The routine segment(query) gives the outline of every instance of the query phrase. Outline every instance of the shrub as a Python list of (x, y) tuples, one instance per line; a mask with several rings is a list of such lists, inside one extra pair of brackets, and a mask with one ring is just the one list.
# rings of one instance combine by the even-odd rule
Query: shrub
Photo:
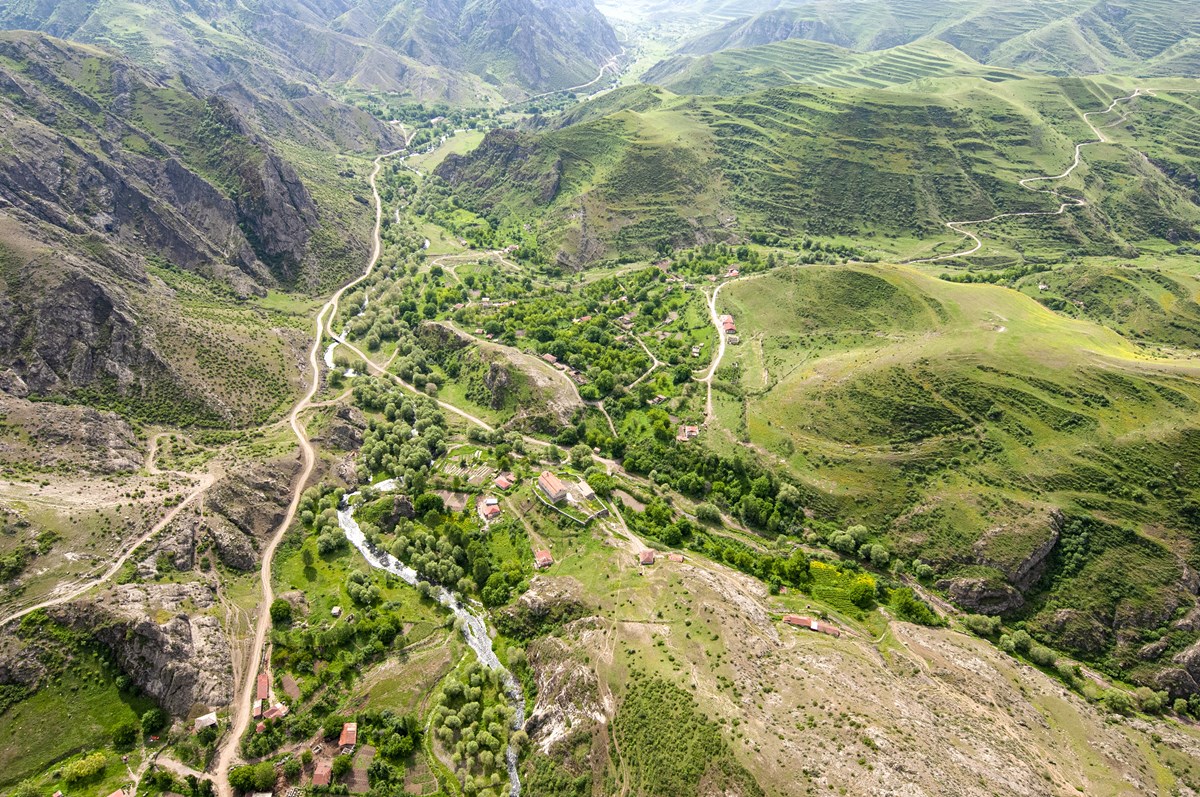
[(161, 709), (153, 708), (144, 713), (141, 718), (141, 723), (143, 734), (148, 735), (156, 733), (165, 727), (170, 719)]
[(1051, 668), (1055, 666), (1057, 662), (1057, 655), (1050, 649), (1041, 645), (1033, 644), (1028, 651), (1028, 658), (1035, 664), (1044, 667)]
[(277, 625), (285, 625), (291, 622), (292, 616), (292, 608), (290, 603), (286, 599), (278, 598), (272, 602), (270, 609), (270, 615), (273, 622)]
[(968, 614), (963, 619), (965, 626), (973, 633), (982, 637), (991, 637), (999, 632), (1001, 625), (1000, 618), (991, 616), (976, 614)]
[(1127, 715), (1132, 712), (1134, 705), (1133, 697), (1122, 689), (1106, 689), (1101, 696), (1100, 701), (1103, 706), (1110, 711), (1118, 714)]
[(139, 729), (137, 723), (127, 720), (117, 725), (114, 729), (112, 735), (113, 745), (119, 749), (126, 749), (132, 747), (136, 741)]
[(71, 763), (63, 768), (63, 778), (69, 783), (75, 783), (88, 780), (103, 772), (107, 765), (107, 758), (103, 752), (95, 752)]

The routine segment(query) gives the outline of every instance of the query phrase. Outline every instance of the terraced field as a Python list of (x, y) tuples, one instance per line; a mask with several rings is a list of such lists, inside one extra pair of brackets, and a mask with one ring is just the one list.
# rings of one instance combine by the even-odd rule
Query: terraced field
[(715, 54), (700, 56), (679, 55), (658, 64), (643, 77), (644, 82), (663, 86), (676, 93), (725, 95), (742, 94), (766, 88), (799, 83), (824, 87), (878, 89), (907, 84), (929, 78), (952, 76), (976, 76), (995, 81), (1021, 77), (1016, 72), (982, 65), (945, 43), (935, 40), (926, 40), (882, 51), (858, 52), (829, 44), (801, 39), (791, 39), (747, 49), (724, 50)]
[[(849, 236), (885, 258), (931, 257), (962, 251), (961, 237), (949, 233), (944, 222), (1059, 209), (1062, 198), (1021, 187), (1027, 177), (1061, 174), (1072, 162), (1075, 144), (1096, 138), (1082, 113), (1103, 112), (1113, 99), (1133, 92), (1128, 79), (1016, 79), (953, 76), (907, 83), (905, 89), (841, 88), (794, 84), (726, 98), (682, 97), (652, 86), (623, 88), (566, 116), (557, 128), (540, 134), (497, 132), (467, 158), (449, 158), (439, 171), (469, 208), (498, 225), (531, 218), (567, 263), (579, 265), (702, 242), (721, 231), (778, 235), (797, 244), (805, 236)], [(1052, 187), (1088, 203), (1060, 216), (1007, 219), (978, 228), (988, 243), (966, 266), (1057, 260), (1075, 254), (1135, 257), (1143, 249), (1170, 248), (1200, 237), (1200, 207), (1192, 199), (1193, 150), (1198, 133), (1193, 96), (1166, 85), (1153, 96), (1141, 96), (1110, 114), (1091, 117), (1114, 143), (1087, 148), (1082, 166)], [(821, 80), (908, 79), (935, 63), (936, 50), (894, 50), (853, 72), (823, 74)]]
[(812, 3), (763, 11), (731, 21), (682, 45), (678, 53), (695, 56), (756, 47), (786, 40), (812, 40), (863, 52), (884, 50), (928, 39), (949, 43), (980, 63), (1057, 75), (1101, 74), (1115, 72), (1142, 75), (1195, 76), (1196, 37), (1200, 31), (1200, 9), (1184, 0), (1096, 3), (1091, 0), (1023, 0), (1001, 4), (976, 0), (959, 0), (938, 4), (909, 0), (870, 0), (849, 3), (820, 0)]

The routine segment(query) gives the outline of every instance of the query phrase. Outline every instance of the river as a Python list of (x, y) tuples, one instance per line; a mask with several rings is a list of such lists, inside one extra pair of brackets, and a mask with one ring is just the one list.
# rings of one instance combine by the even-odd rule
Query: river
[[(482, 611), (462, 602), (454, 594), (442, 587), (434, 585), (430, 596), (450, 610), (461, 623), (464, 637), (482, 665), (498, 673), (505, 692), (514, 711), (511, 727), (515, 732), (524, 726), (524, 697), (520, 684), (501, 662), (495, 652)], [(339, 523), (347, 539), (363, 556), (372, 567), (386, 571), (414, 586), (421, 580), (418, 573), (386, 551), (380, 549), (368, 542), (353, 516), (351, 501), (358, 493), (348, 494), (338, 512)], [(521, 797), (521, 784), (518, 771), (518, 752), (511, 739), (506, 754), (511, 797)], [(375, 489), (384, 491), (395, 486), (393, 481), (377, 484)]]

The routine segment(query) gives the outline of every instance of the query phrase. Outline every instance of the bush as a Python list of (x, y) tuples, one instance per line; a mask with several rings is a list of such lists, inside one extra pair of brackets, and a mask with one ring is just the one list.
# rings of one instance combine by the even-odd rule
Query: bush
[(891, 606), (900, 620), (928, 626), (937, 626), (943, 624), (940, 619), (924, 602), (919, 599), (911, 588), (904, 587), (892, 591), (890, 602)]
[(982, 637), (991, 637), (1000, 631), (1001, 623), (1000, 618), (991, 616), (976, 614), (968, 614), (963, 619), (964, 625), (973, 633)]
[(1107, 689), (1101, 696), (1100, 701), (1103, 706), (1110, 711), (1118, 714), (1127, 715), (1132, 712), (1134, 705), (1133, 697), (1129, 693), (1119, 689)]
[(272, 602), (270, 609), (270, 615), (274, 624), (279, 625), (285, 625), (291, 622), (292, 616), (292, 608), (290, 603), (286, 599), (278, 598)]
[(116, 726), (113, 731), (112, 738), (114, 746), (120, 749), (127, 749), (133, 746), (137, 739), (139, 727), (135, 722), (128, 720)]
[(1033, 644), (1028, 651), (1028, 658), (1035, 664), (1042, 667), (1051, 668), (1055, 666), (1057, 662), (1057, 656), (1051, 649), (1041, 645)]
[(703, 503), (696, 506), (695, 512), (697, 520), (703, 523), (715, 525), (721, 525), (721, 516), (719, 510), (711, 504)]
[(148, 735), (156, 733), (165, 727), (170, 719), (161, 709), (153, 708), (144, 713), (141, 718), (141, 723), (143, 734)]
[(63, 768), (63, 778), (69, 783), (75, 783), (88, 780), (103, 772), (107, 765), (107, 756), (101, 752), (96, 752), (75, 761)]

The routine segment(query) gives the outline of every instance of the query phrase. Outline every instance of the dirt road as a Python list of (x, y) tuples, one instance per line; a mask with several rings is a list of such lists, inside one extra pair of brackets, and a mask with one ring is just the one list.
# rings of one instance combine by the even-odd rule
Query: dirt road
[(1082, 147), (1109, 142), (1107, 136), (1091, 120), (1091, 116), (1101, 116), (1112, 112), (1119, 104), (1150, 93), (1138, 87), (1131, 95), (1114, 99), (1105, 110), (1084, 113), (1082, 118), (1096, 136), (1095, 140), (1075, 144), (1073, 163), (1060, 175), (1026, 178), (1019, 181), (1020, 186), (1034, 192), (1049, 194), (1063, 201), (1056, 211), (1002, 213), (986, 219), (946, 222), (945, 226), (971, 240), (973, 244), (969, 249), (945, 255), (908, 261), (913, 264), (938, 262), (971, 255), (982, 249), (983, 241), (979, 236), (964, 227), (989, 223), (1008, 218), (1056, 216), (1064, 214), (1069, 208), (1082, 207), (1088, 205), (1087, 200), (1063, 196), (1056, 190), (1031, 188), (1031, 183), (1062, 180), (1070, 176), (1081, 164)]
[(223, 797), (232, 797), (233, 791), (228, 779), (229, 771), (237, 755), (240, 739), (248, 729), (255, 692), (255, 682), (265, 647), (270, 618), (268, 609), (274, 598), (271, 577), (273, 558), (284, 535), (294, 520), (303, 490), (315, 467), (315, 452), (302, 422), (302, 415), (310, 406), (321, 385), (319, 358), (327, 323), (336, 316), (338, 305), (343, 294), (370, 276), (380, 257), (382, 246), (381, 232), (383, 209), (377, 183), (383, 160), (402, 151), (398, 150), (376, 157), (369, 181), (375, 205), (375, 221), (372, 253), (366, 268), (361, 276), (341, 287), (319, 311), (315, 320), (314, 338), (309, 353), (310, 386), (307, 392), (293, 408), (289, 416), (289, 423), (300, 447), (303, 463), (301, 471), (294, 483), (287, 512), (264, 549), (260, 568), (261, 598), (258, 606), (255, 633), (240, 695), (235, 700), (233, 708), (235, 718), (230, 733), (223, 738), (217, 754), (215, 776), (218, 793)]

